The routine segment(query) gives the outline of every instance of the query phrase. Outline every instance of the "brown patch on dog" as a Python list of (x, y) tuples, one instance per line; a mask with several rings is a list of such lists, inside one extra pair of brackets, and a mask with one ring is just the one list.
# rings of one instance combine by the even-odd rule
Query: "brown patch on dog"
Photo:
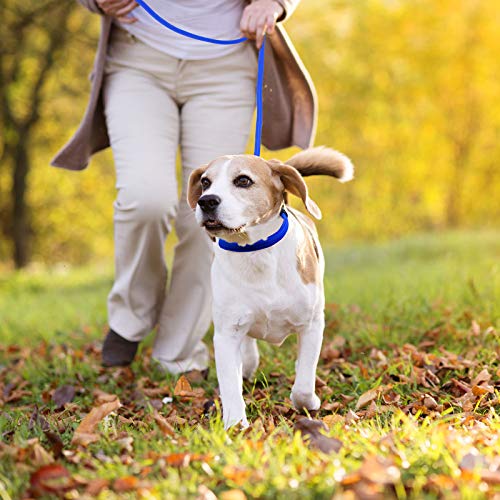
[(251, 175), (255, 183), (254, 187), (240, 191), (238, 195), (245, 198), (248, 202), (244, 215), (248, 220), (252, 220), (254, 224), (260, 224), (265, 222), (278, 213), (281, 206), (284, 200), (284, 195), (283, 186), (275, 180), (273, 173), (267, 162), (258, 157), (247, 156), (245, 157), (236, 157), (232, 162), (231, 167), (229, 172), (231, 177), (235, 177), (244, 171), (248, 171)]
[(297, 210), (287, 207), (287, 209), (295, 218), (302, 229), (303, 233), (303, 240), (298, 242), (296, 255), (298, 272), (304, 284), (315, 283), (319, 281), (319, 254), (316, 228), (313, 222), (306, 216)]
[(187, 199), (189, 204), (192, 209), (195, 209), (198, 201), (202, 193), (202, 189), (201, 185), (200, 180), (203, 174), (207, 169), (209, 165), (202, 165), (194, 170), (189, 176), (187, 192)]
[(284, 164), (278, 160), (271, 160), (267, 162), (274, 174), (280, 178), (285, 190), (301, 198), (308, 212), (317, 219), (321, 219), (322, 216), (319, 208), (313, 200), (308, 196), (308, 189), (306, 184), (298, 170), (291, 166)]

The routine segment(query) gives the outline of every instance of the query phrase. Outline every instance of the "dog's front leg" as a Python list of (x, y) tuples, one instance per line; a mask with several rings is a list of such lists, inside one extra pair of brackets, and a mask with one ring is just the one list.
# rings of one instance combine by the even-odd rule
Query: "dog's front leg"
[(298, 342), (298, 358), (296, 364), (296, 376), (291, 395), (292, 402), (297, 409), (317, 410), (320, 407), (321, 401), (315, 393), (315, 388), (316, 370), (321, 348), (324, 326), (324, 318), (322, 317), (314, 319), (299, 335)]
[(242, 395), (242, 368), (241, 345), (244, 335), (228, 332), (224, 334), (216, 331), (214, 337), (214, 345), (217, 376), (218, 379), (223, 412), (223, 420), (225, 429), (230, 427), (239, 423), (246, 428), (248, 424), (245, 412), (245, 404)]

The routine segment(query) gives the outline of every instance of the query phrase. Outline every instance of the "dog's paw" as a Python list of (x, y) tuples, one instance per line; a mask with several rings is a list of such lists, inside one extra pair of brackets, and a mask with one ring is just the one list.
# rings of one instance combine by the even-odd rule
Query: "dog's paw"
[(309, 393), (297, 391), (292, 391), (291, 395), (291, 399), (293, 404), (296, 409), (300, 410), (304, 409), (311, 410), (317, 410), (320, 408), (321, 402), (318, 396), (314, 393)]
[(249, 424), (245, 414), (243, 417), (239, 418), (223, 418), (224, 425), (224, 429), (227, 430), (232, 427), (238, 426), (242, 429), (245, 429), (249, 427)]

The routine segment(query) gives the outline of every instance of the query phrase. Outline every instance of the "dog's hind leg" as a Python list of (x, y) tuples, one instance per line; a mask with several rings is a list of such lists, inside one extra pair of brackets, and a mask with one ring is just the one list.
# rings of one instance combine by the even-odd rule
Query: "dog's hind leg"
[(259, 353), (256, 339), (246, 336), (245, 336), (243, 340), (241, 345), (242, 367), (242, 372), (244, 380), (252, 380), (256, 370), (257, 370), (259, 363)]
[(315, 393), (315, 388), (316, 370), (321, 348), (324, 326), (324, 318), (322, 314), (321, 317), (315, 318), (305, 330), (299, 334), (298, 343), (298, 358), (296, 364), (296, 376), (291, 395), (292, 402), (297, 409), (317, 410), (320, 407), (321, 401)]

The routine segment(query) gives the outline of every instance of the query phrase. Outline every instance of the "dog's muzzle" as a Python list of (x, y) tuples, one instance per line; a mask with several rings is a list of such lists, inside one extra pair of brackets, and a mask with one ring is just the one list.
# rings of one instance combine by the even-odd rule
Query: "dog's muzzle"
[(220, 205), (221, 201), (220, 197), (216, 195), (206, 195), (199, 198), (198, 204), (203, 212), (210, 215), (214, 214), (218, 206)]
[(202, 226), (204, 226), (209, 232), (213, 233), (213, 232), (225, 229), (225, 227), (219, 220), (216, 215), (217, 209), (221, 202), (221, 198), (219, 196), (211, 194), (213, 195), (205, 195), (201, 197), (198, 201), (198, 205), (202, 211), (203, 217)]

